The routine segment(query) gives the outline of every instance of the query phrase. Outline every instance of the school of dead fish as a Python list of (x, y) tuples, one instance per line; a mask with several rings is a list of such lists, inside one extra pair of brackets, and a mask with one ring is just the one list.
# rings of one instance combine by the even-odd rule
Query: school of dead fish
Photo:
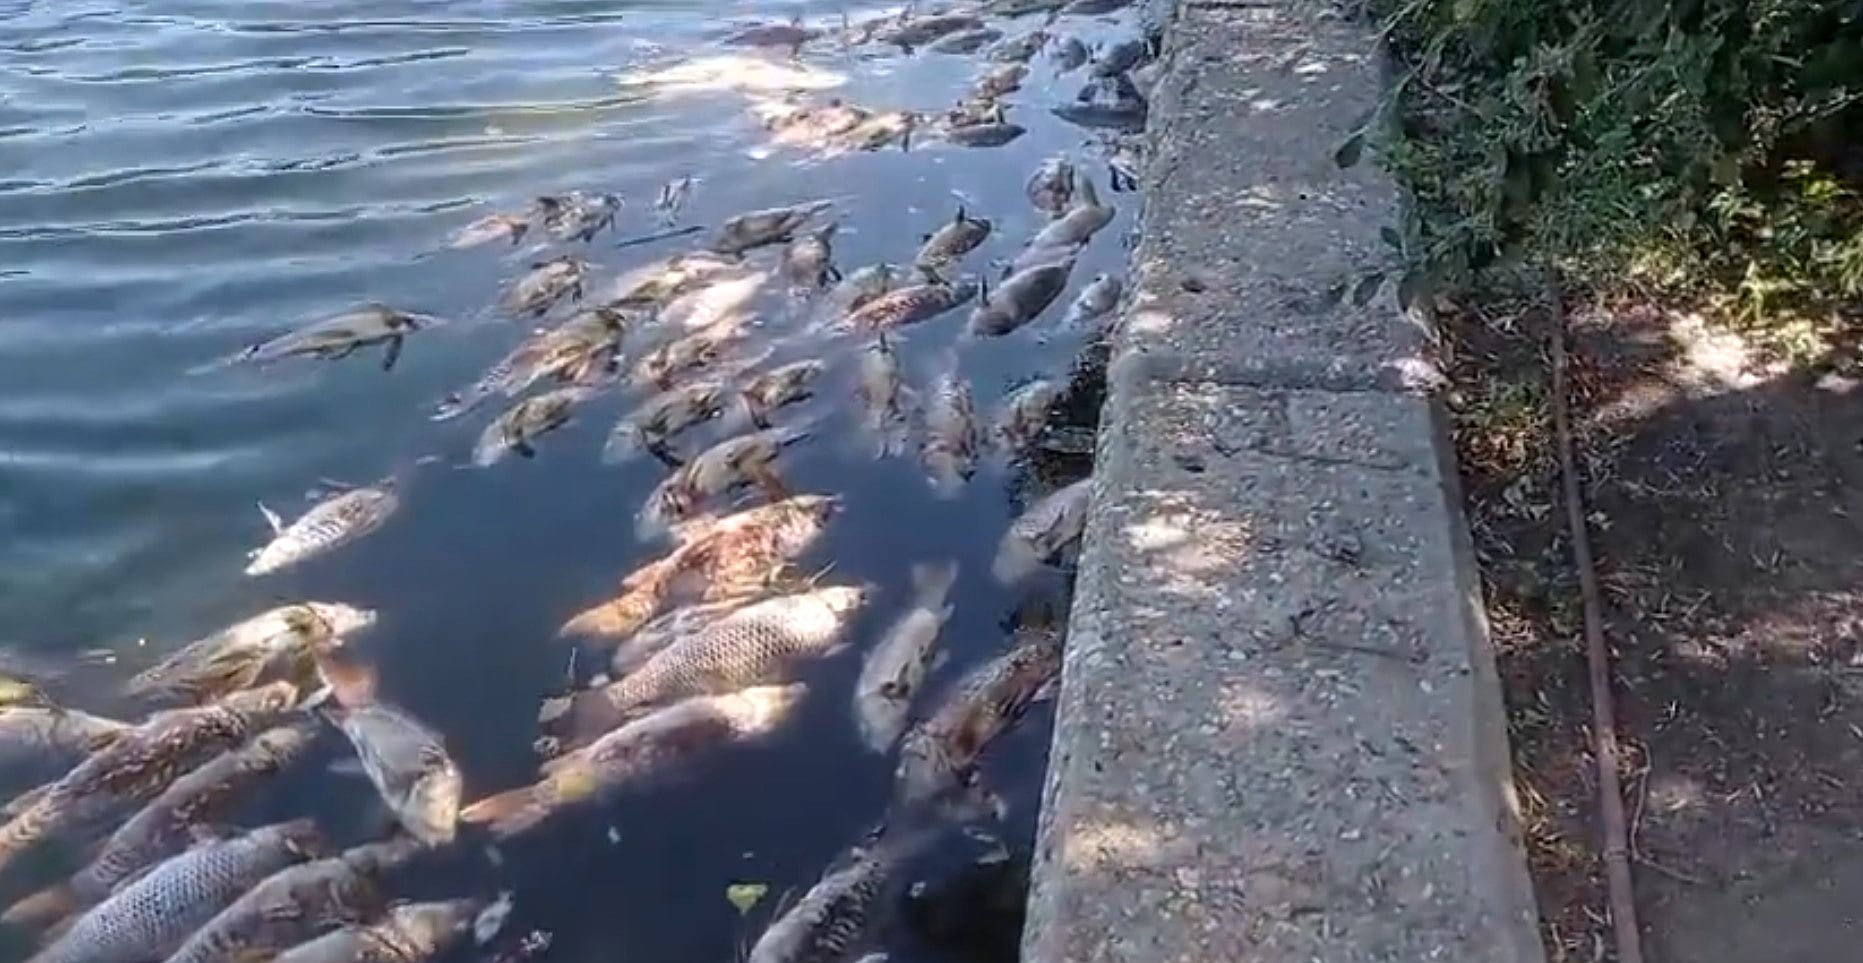
[[(0, 777), (32, 787), (0, 809), (0, 872), (48, 838), (91, 842), (76, 871), (8, 907), (0, 921), (36, 928), (44, 940), (32, 963), (421, 962), (465, 941), (490, 942), (510, 910), (510, 899), (397, 900), (395, 876), (431, 850), (522, 835), (562, 812), (676, 780), (695, 757), (727, 745), (753, 745), (780, 729), (808, 697), (805, 669), (866, 643), (847, 716), (870, 751), (897, 757), (893, 810), (770, 923), (747, 953), (751, 963), (841, 963), (868, 951), (902, 866), (941, 820), (987, 818), (1000, 804), (977, 777), (983, 752), (1057, 682), (1065, 612), (1019, 613), (1008, 647), (934, 698), (924, 690), (945, 658), (940, 644), (960, 572), (949, 560), (914, 563), (911, 593), (876, 640), (855, 638), (855, 620), (881, 600), (869, 584), (834, 584), (800, 566), (840, 513), (839, 496), (791, 492), (782, 469), (786, 450), (821, 439), (806, 403), (830, 393), (855, 404), (873, 455), (913, 459), (938, 497), (957, 497), (986, 457), (1020, 458), (1041, 442), (1063, 393), (1056, 380), (1033, 379), (980, 409), (955, 360), (963, 346), (1035, 326), (1070, 286), (1075, 261), (1116, 214), (1075, 159), (1056, 155), (1030, 173), (1023, 193), (1045, 221), (994, 279), (963, 266), (999, 226), (962, 206), (923, 234), (909, 264), (837, 265), (835, 201), (816, 200), (746, 212), (722, 221), (696, 249), (658, 259), (605, 283), (591, 260), (571, 252), (536, 258), (501, 290), (497, 310), (535, 328), (475, 381), (437, 401), (433, 420), (452, 420), (499, 401), (469, 454), (475, 467), (537, 457), (548, 436), (607, 393), (636, 393), (601, 449), (605, 463), (651, 453), (667, 470), (635, 515), (635, 535), (667, 548), (561, 627), (568, 643), (601, 654), (604, 672), (542, 706), (539, 775), (533, 783), (473, 798), (440, 733), (378, 693), (373, 668), (346, 652), (348, 640), (373, 628), (377, 613), (338, 602), (290, 601), (181, 646), (125, 682), (122, 697), (154, 709), (139, 723), (38, 703), (0, 707)], [(1053, 113), (1089, 127), (1142, 127), (1153, 44), (1135, 38), (1093, 50), (1058, 31), (1062, 16), (1116, 12), (1122, 0), (995, 0), (981, 7), (885, 16), (829, 30), (794, 22), (743, 26), (724, 43), (799, 51), (827, 39), (943, 55), (977, 55), (985, 65), (962, 101), (945, 111), (873, 110), (834, 99), (757, 104), (755, 113), (777, 144), (819, 150), (909, 149), (915, 134), (962, 147), (1001, 146), (1022, 136), (1008, 103), (1042, 54), (1057, 75), (1088, 67), (1088, 88)], [(306, 817), (234, 830), (227, 815), (299, 762), (327, 729), (340, 734), (395, 826), (387, 836), (341, 849)], [(245, 575), (263, 578), (362, 539), (390, 522), (406, 496), (406, 470), (368, 485), (332, 484), (293, 520), (261, 504), (269, 536), (251, 552)], [(369, 303), (248, 347), (223, 364), (344, 358), (371, 347), (392, 370), (410, 340), (443, 320)], [(852, 342), (852, 388), (830, 377), (837, 365), (815, 356), (774, 364), (742, 353), (739, 317), (752, 294), (774, 279), (828, 318), (831, 337)], [(615, 194), (570, 192), (477, 219), (453, 236), (451, 247), (590, 244), (628, 210)], [(1008, 527), (991, 571), (1011, 585), (1060, 559), (1083, 531), (1090, 485), (1085, 479), (1042, 496)], [(968, 304), (941, 371), (927, 386), (910, 385), (897, 344)], [(1124, 294), (1119, 277), (1101, 273), (1079, 289), (1051, 331), (1101, 334)], [(695, 182), (671, 181), (652, 204), (662, 226), (676, 224)], [(1108, 187), (1130, 190), (1135, 147), (1114, 142)], [(1041, 26), (1011, 35), (1012, 19), (1043, 14)], [(549, 942), (533, 932), (512, 953), (521, 958)], [(716, 422), (720, 436), (690, 444), (685, 436)]]

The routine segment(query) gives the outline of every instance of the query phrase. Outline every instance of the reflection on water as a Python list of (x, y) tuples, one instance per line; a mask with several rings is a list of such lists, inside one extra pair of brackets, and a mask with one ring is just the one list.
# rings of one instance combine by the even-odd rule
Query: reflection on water
[[(1130, 15), (985, 17), (1008, 40), (1049, 33), (1002, 119), (1026, 130), (998, 147), (966, 148), (940, 133), (994, 63), (987, 35), (970, 56), (846, 41), (842, 23), (873, 33), (883, 10), (812, 2), (740, 6), (727, 18), (690, 0), (332, 3), (0, 0), (0, 440), (0, 611), (10, 658), (66, 666), (52, 694), (82, 708), (122, 712), (121, 683), (188, 640), (296, 598), (338, 600), (381, 613), (348, 654), (380, 671), (379, 692), (443, 735), (472, 800), (535, 781), (538, 703), (592, 673), (555, 634), (568, 617), (613, 595), (618, 580), (669, 546), (636, 538), (636, 513), (670, 468), (651, 457), (603, 460), (609, 430), (653, 392), (633, 371), (672, 331), (720, 338), (697, 377), (819, 360), (811, 395), (770, 417), (811, 432), (776, 463), (785, 490), (842, 495), (840, 511), (798, 566), (827, 582), (872, 585), (874, 600), (848, 628), (853, 651), (810, 665), (798, 717), (764, 741), (698, 757), (677, 782), (593, 811), (572, 812), (488, 857), (474, 845), (428, 855), (406, 896), (516, 894), (509, 935), (548, 930), (547, 959), (727, 959), (764, 927), (784, 890), (803, 888), (888, 811), (895, 761), (864, 746), (847, 701), (864, 650), (909, 603), (912, 565), (957, 563), (932, 698), (1008, 645), (1010, 612), (1063, 581), (1057, 576), (1006, 588), (989, 577), (997, 539), (1023, 506), (1088, 470), (1091, 444), (1012, 463), (991, 457), (948, 499), (932, 489), (915, 454), (875, 461), (855, 404), (861, 337), (835, 324), (829, 297), (792, 288), (776, 247), (752, 251), (731, 282), (688, 293), (628, 334), (615, 373), (524, 446), (535, 454), (472, 469), (473, 445), (512, 400), (499, 391), (453, 420), (433, 420), (436, 405), (523, 345), (535, 326), (499, 310), (512, 282), (551, 256), (586, 258), (585, 307), (620, 290), (615, 278), (701, 244), (732, 214), (821, 199), (831, 203), (833, 260), (843, 273), (887, 263), (907, 282), (922, 242), (961, 210), (993, 222), (989, 236), (946, 274), (994, 293), (1001, 269), (1049, 220), (1024, 197), (1023, 181), (1045, 157), (1067, 152), (1115, 210), (1042, 318), (1009, 338), (960, 338), (971, 303), (890, 334), (904, 388), (924, 397), (947, 371), (967, 379), (982, 414), (1035, 376), (1067, 380), (1083, 337), (1054, 323), (1095, 273), (1118, 273), (1137, 201), (1109, 192), (1099, 135), (1063, 124), (1047, 108), (1073, 100), (1085, 73), (1060, 74), (1074, 48), (1133, 35)], [(332, 491), (392, 478), (398, 503), (362, 537), (251, 579), (248, 553), (274, 537), (261, 501), (287, 525)], [(381, 340), (343, 360), (214, 365), (300, 324), (377, 302), (439, 321), (408, 334), (386, 372)], [(321, 761), (296, 768), (238, 818), (241, 826), (315, 811), (345, 841), (381, 832), (384, 816), (367, 785), (320, 771), (344, 746), (326, 741)], [(571, 190), (623, 199), (615, 223), (582, 242), (556, 243), (545, 230), (456, 250), (456, 233), (477, 219)], [(984, 758), (984, 782), (1008, 802), (998, 835), (1012, 845), (1031, 836), (1046, 739), (1041, 705)], [(770, 119), (830, 102), (861, 108), (820, 143), (771, 130)], [(793, 15), (823, 35), (791, 51), (738, 44), (750, 24), (786, 24)], [(750, 426), (734, 413), (694, 427), (669, 454), (682, 460)], [(723, 895), (732, 882), (768, 885), (770, 896), (743, 915)], [(1090, 424), (1099, 399), (1077, 389), (1063, 399), (1065, 419)], [(948, 875), (971, 858), (944, 846), (919, 872)], [(691, 178), (678, 210), (655, 210), (664, 185)], [(942, 937), (895, 953), (952, 958)], [(0, 881), (8, 902), (51, 878)]]

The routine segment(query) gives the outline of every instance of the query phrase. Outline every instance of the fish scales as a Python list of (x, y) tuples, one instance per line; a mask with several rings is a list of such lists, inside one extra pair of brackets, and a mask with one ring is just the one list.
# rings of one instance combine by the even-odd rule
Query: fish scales
[(315, 841), (315, 831), (309, 819), (262, 828), (224, 841), (205, 843), (167, 860), (84, 914), (64, 935), (32, 959), (32, 963), (137, 963), (160, 958), (175, 950), (187, 937), (260, 880), (304, 858)]
[(930, 281), (890, 290), (879, 295), (848, 314), (845, 324), (854, 330), (865, 332), (882, 332), (930, 320), (969, 301), (978, 292), (975, 282), (948, 283), (940, 281)]
[(926, 439), (921, 451), (921, 459), (939, 497), (952, 498), (974, 474), (981, 447), (981, 433), (978, 426), (973, 395), (969, 384), (951, 372), (941, 376), (926, 416)]
[(787, 911), (770, 924), (747, 955), (747, 963), (841, 963), (852, 958), (876, 932), (899, 867), (922, 839), (881, 838), (871, 846), (857, 848), (842, 857)]
[(272, 573), (364, 537), (379, 528), (400, 507), (400, 499), (391, 482), (349, 490), (322, 501), (277, 533), (271, 542), (255, 552), (244, 574), (254, 576)]
[(287, 950), (274, 958), (272, 963), (421, 963), (448, 950), (469, 932), (479, 904), (474, 900), (449, 900), (405, 904), (391, 908), (381, 920), (364, 926), (345, 926)]
[(184, 696), (196, 702), (253, 685), (268, 668), (284, 663), (294, 673), (313, 652), (340, 645), (343, 637), (373, 626), (376, 612), (340, 603), (305, 602), (275, 607), (186, 645), (131, 679), (126, 689), (133, 695)]
[(25, 782), (67, 769), (83, 758), (126, 734), (132, 727), (126, 723), (71, 709), (30, 706), (0, 706), (0, 776), (10, 781)]
[(1079, 539), (1084, 529), (1091, 491), (1090, 476), (1044, 496), (1013, 521), (1001, 541), (992, 572), (999, 581), (1009, 585), (1033, 571), (1067, 545)]
[(1059, 674), (1063, 652), (1061, 633), (1048, 626), (1019, 630), (1010, 651), (979, 667), (953, 687), (951, 696), (928, 718), (905, 734), (897, 770), (898, 801), (909, 807), (933, 801), (964, 788), (983, 753), (993, 741), (1019, 720), (1041, 691)]

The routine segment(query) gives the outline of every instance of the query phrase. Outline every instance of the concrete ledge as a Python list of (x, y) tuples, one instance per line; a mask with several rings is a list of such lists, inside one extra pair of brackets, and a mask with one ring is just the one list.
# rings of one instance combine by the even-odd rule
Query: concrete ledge
[(1383, 297), (1364, 308), (1323, 306), (1315, 297), (1374, 250), (1396, 196), (1368, 170), (1338, 171), (1331, 150), (1375, 96), (1378, 80), (1369, 32), (1289, 1), (1178, 8), (1165, 36), (1169, 68), (1153, 111), (1154, 150), (1131, 303), (1115, 350), (1036, 854), (1024, 959), (1030, 963), (1206, 961), (1426, 961), (1539, 963), (1543, 958), (1515, 823), (1503, 717), (1453, 480), (1427, 385), (1423, 332)]

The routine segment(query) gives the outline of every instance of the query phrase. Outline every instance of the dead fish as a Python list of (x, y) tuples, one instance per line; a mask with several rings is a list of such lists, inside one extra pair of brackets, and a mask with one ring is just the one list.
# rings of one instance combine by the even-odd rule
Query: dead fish
[(341, 603), (305, 602), (275, 607), (180, 648), (154, 666), (140, 672), (127, 683), (126, 690), (134, 696), (179, 696), (199, 703), (249, 686), (271, 668), (282, 667), (294, 682), (305, 678), (312, 652), (341, 646), (345, 637), (372, 627), (376, 620), (376, 612)]
[(1012, 457), (1026, 451), (1046, 429), (1052, 416), (1053, 409), (1062, 396), (1062, 385), (1047, 379), (1036, 379), (1010, 393), (1000, 404), (992, 421), (992, 438), (999, 450)]
[(377, 700), (375, 673), (367, 667), (320, 657), (317, 664), (338, 705), (323, 711), (354, 746), (363, 771), (402, 826), (413, 838), (430, 847), (445, 844), (454, 839), (462, 787), (461, 775), (439, 735), (404, 710)]
[(636, 385), (654, 386), (664, 390), (672, 388), (672, 381), (676, 376), (715, 364), (728, 344), (739, 339), (743, 333), (738, 327), (728, 322), (666, 341), (644, 354), (636, 365), (631, 377)]
[(899, 867), (930, 837), (920, 833), (910, 837), (880, 833), (878, 838), (837, 858), (820, 879), (788, 910), (771, 922), (748, 953), (745, 963), (844, 963), (870, 941), (890, 900)]
[(874, 441), (875, 458), (902, 455), (910, 431), (917, 398), (904, 385), (897, 356), (883, 337), (874, 340), (861, 353), (855, 397), (863, 413), (863, 427)]
[(1018, 273), (1042, 266), (1075, 262), (1085, 250), (1086, 244), (1071, 245), (1052, 247), (1026, 247), (1017, 253), (1006, 266), (1003, 275), (1005, 279)]
[[(1090, 73), (1096, 77), (1109, 78), (1124, 74), (1149, 59), (1149, 46), (1143, 38), (1129, 38), (1112, 44), (1104, 48), (1092, 62)], [(1076, 2), (1122, 2), (1122, 0), (1076, 0)]]
[(831, 222), (815, 230), (790, 241), (783, 253), (783, 271), (793, 286), (811, 290), (822, 288), (840, 279), (840, 272), (833, 266), (832, 240), (839, 223)]
[(314, 322), (284, 335), (249, 347), (237, 356), (236, 361), (265, 364), (293, 357), (307, 357), (328, 360), (344, 359), (361, 348), (377, 344), (387, 345), (382, 364), (383, 370), (391, 370), (400, 356), (404, 341), (409, 334), (438, 323), (434, 317), (401, 311), (379, 304), (371, 304)]
[(1132, 4), (1135, 0), (1072, 0), (1062, 9), (1062, 13), (1067, 15), (1088, 16), (1102, 15), (1124, 9)]
[(617, 596), (577, 613), (559, 628), (558, 637), (605, 640), (630, 638), (645, 628), (664, 605), (673, 571), (670, 560), (662, 558), (640, 568), (623, 580)]
[(1063, 330), (1077, 331), (1094, 324), (1113, 310), (1117, 305), (1123, 293), (1123, 284), (1119, 278), (1111, 274), (1101, 273), (1082, 289), (1068, 308), (1061, 323)]
[(726, 44), (741, 46), (787, 48), (794, 50), (804, 44), (821, 36), (822, 30), (805, 27), (799, 14), (786, 23), (778, 24), (769, 23), (756, 24), (742, 28), (724, 38)]
[(1058, 217), (1066, 212), (1072, 203), (1076, 173), (1073, 165), (1066, 157), (1056, 156), (1049, 158), (1036, 168), (1025, 185), (1025, 192), (1032, 205), (1038, 210), (1052, 217)]
[(566, 297), (579, 300), (583, 297), (584, 285), (593, 266), (581, 258), (566, 255), (533, 263), (529, 272), (511, 284), (504, 293), (501, 303), (506, 312), (514, 315), (540, 317)]
[(615, 362), (633, 317), (626, 311), (612, 304), (580, 310), (555, 328), (535, 333), (493, 368), (505, 372), (496, 383), (496, 390), (514, 398), (541, 380), (550, 379), (572, 383), (591, 383), (597, 381)]
[(354, 488), (324, 499), (288, 525), (274, 512), (261, 503), (259, 507), (272, 533), (272, 540), (249, 554), (250, 560), (243, 573), (249, 576), (260, 576), (273, 573), (356, 540), (378, 529), (400, 506), (393, 478), (372, 485)]
[(657, 394), (618, 421), (605, 442), (602, 451), (602, 461), (612, 464), (622, 461), (637, 449), (661, 447), (682, 431), (713, 419), (724, 412), (729, 389), (720, 379), (692, 383)]
[(537, 453), (534, 444), (540, 437), (569, 423), (576, 406), (592, 397), (597, 392), (589, 385), (572, 385), (522, 400), (488, 425), (475, 444), (471, 462), (478, 467), (489, 467), (502, 461), (507, 452), (516, 452), (521, 458), (534, 459)]
[(893, 286), (895, 270), (891, 264), (882, 263), (862, 267), (844, 277), (829, 294), (828, 299), (831, 310), (843, 314), (855, 311), (889, 291)]
[(998, 118), (981, 122), (946, 128), (944, 132), (945, 140), (956, 145), (971, 148), (985, 148), (1005, 145), (1022, 136), (1027, 130), (1021, 126)]
[(1055, 45), (1052, 59), (1056, 66), (1058, 73), (1066, 73), (1078, 68), (1088, 62), (1091, 54), (1085, 44), (1076, 37), (1068, 36)]
[(469, 806), (461, 815), (468, 822), (486, 824), (496, 837), (505, 838), (527, 831), (564, 808), (589, 801), (611, 800), (617, 793), (659, 785), (679, 775), (694, 756), (719, 747), (765, 736), (785, 722), (807, 691), (801, 683), (776, 686), (754, 686), (727, 693), (695, 695), (621, 725), (579, 749), (545, 762), (540, 782), (494, 795)]
[(720, 226), (711, 245), (713, 251), (722, 254), (737, 255), (760, 246), (784, 242), (790, 239), (796, 229), (811, 218), (831, 207), (833, 202), (824, 200), (786, 207), (764, 209), (733, 216)]
[(867, 745), (877, 753), (886, 753), (902, 733), (912, 703), (938, 658), (937, 639), (954, 610), (947, 600), (958, 573), (955, 563), (948, 562), (936, 565), (920, 564), (912, 566), (913, 600), (907, 611), (887, 630), (865, 659), (856, 685), (853, 702), (856, 721)]
[(976, 79), (970, 88), (970, 94), (974, 99), (994, 101), (1020, 89), (1028, 71), (1026, 64), (1018, 63), (1003, 63), (992, 68)]
[(825, 362), (810, 359), (789, 363), (767, 371), (751, 379), (740, 391), (751, 422), (759, 428), (770, 428), (770, 415), (783, 407), (806, 400), (813, 396), (813, 386), (826, 369)]
[(758, 484), (775, 500), (789, 496), (775, 470), (775, 461), (783, 449), (811, 437), (809, 430), (792, 427), (777, 427), (727, 439), (698, 454), (664, 480), (651, 492), (637, 522), (637, 533), (643, 538), (653, 537), (674, 523), (688, 520), (703, 499), (720, 495), (743, 485)]
[(964, 206), (959, 206), (952, 220), (924, 238), (923, 244), (915, 256), (914, 265), (924, 271), (934, 271), (958, 260), (983, 243), (992, 232), (993, 224), (989, 219), (968, 217)]
[(283, 868), (304, 859), (321, 843), (312, 820), (303, 819), (260, 828), (241, 836), (203, 843), (157, 866), (140, 878), (128, 883), (77, 920), (64, 935), (31, 959), (35, 963), (134, 963), (163, 958), (178, 948), (189, 935), (260, 880)]
[(1025, 63), (1034, 57), (1050, 41), (1050, 35), (1044, 30), (1037, 29), (1012, 38), (1000, 41), (990, 47), (985, 53), (986, 59), (1000, 63)]
[(648, 622), (621, 642), (610, 656), (609, 669), (612, 678), (622, 677), (643, 665), (653, 656), (681, 638), (698, 632), (726, 616), (759, 600), (756, 596), (733, 597), (676, 608)]
[(229, 750), (177, 780), (120, 827), (108, 839), (95, 857), (70, 878), (70, 890), (81, 906), (102, 901), (125, 880), (181, 851), (199, 830), (222, 824), (228, 810), (261, 782), (283, 770), (310, 747), (319, 729), (315, 720), (305, 719), (259, 733), (248, 744)]
[(333, 856), (287, 867), (264, 878), (198, 928), (169, 958), (166, 963), (213, 963), (273, 959), (273, 955), (341, 925), (362, 924), (387, 910), (388, 898), (382, 890), (382, 878), (420, 850), (419, 841), (400, 836), (390, 840), (356, 846)]
[(1135, 191), (1140, 187), (1139, 178), (1144, 166), (1143, 146), (1134, 138), (1120, 138), (1115, 144), (1107, 157), (1110, 187), (1115, 193)]
[(644, 714), (645, 710), (691, 696), (722, 694), (751, 686), (784, 683), (800, 664), (830, 656), (845, 647), (848, 627), (870, 592), (860, 586), (829, 586), (769, 598), (737, 610), (654, 654), (627, 676), (603, 688), (579, 692), (570, 698), (568, 706), (546, 705), (543, 717), (564, 720), (568, 732), (578, 735), (605, 732)]
[(926, 46), (926, 49), (932, 52), (950, 54), (969, 54), (974, 53), (986, 45), (1001, 39), (1003, 35), (1000, 30), (985, 26), (979, 26), (949, 33)]
[(470, 933), (475, 915), (479, 910), (479, 901), (470, 898), (441, 901), (407, 903), (391, 907), (381, 920), (365, 925), (347, 925), (271, 957), (272, 963), (422, 963), (444, 953)]
[(971, 312), (966, 331), (973, 336), (991, 337), (1007, 335), (1038, 317), (1065, 288), (1074, 263), (1071, 259), (1040, 265), (1020, 271), (1006, 280)]
[(615, 194), (590, 195), (578, 191), (559, 197), (538, 198), (537, 205), (543, 225), (552, 238), (560, 242), (589, 241), (601, 230), (611, 228), (622, 205), (621, 199)]
[(497, 240), (504, 240), (513, 245), (520, 243), (529, 230), (530, 222), (526, 217), (504, 213), (494, 213), (473, 222), (456, 233), (448, 245), (455, 249), (469, 248)]
[(132, 731), (133, 727), (126, 723), (63, 707), (10, 705), (0, 708), (0, 782), (11, 785), (23, 784), (66, 771), (84, 757), (101, 749)]
[(1085, 244), (1101, 229), (1111, 222), (1115, 212), (1112, 207), (1101, 202), (1090, 177), (1076, 177), (1073, 181), (1076, 197), (1068, 210), (1037, 233), (1027, 244), (1027, 249), (1064, 248)]
[(741, 270), (742, 266), (737, 260), (707, 251), (693, 251), (666, 258), (626, 273), (616, 282), (615, 295), (608, 303), (613, 307), (658, 307), (722, 274)]
[(843, 325), (853, 331), (885, 334), (896, 329), (930, 320), (971, 300), (978, 293), (978, 284), (972, 280), (947, 281), (926, 271), (926, 279), (920, 283), (895, 288), (866, 303), (846, 316)]
[(254, 688), (239, 690), (210, 705), (156, 712), (143, 723), (102, 747), (41, 793), (0, 828), (0, 869), (35, 842), (74, 826), (83, 825), (121, 805), (145, 802), (168, 787), (180, 774), (275, 722), (296, 705), (300, 692), (290, 682), (281, 681)]
[(1149, 102), (1125, 74), (1115, 74), (1110, 77), (1097, 77), (1084, 86), (1074, 102), (1051, 107), (1051, 113), (1078, 126), (1094, 128), (1107, 128), (1135, 133), (1143, 130), (1149, 113)]
[(842, 140), (849, 149), (861, 151), (876, 151), (895, 143), (900, 143), (903, 149), (910, 149), (911, 135), (922, 119), (917, 112), (908, 110), (892, 110), (872, 114), (842, 135)]
[(907, 51), (926, 46), (946, 35), (963, 30), (975, 29), (984, 25), (977, 16), (961, 13), (947, 13), (905, 18), (891, 29), (880, 32), (878, 39), (882, 42), (898, 46)]
[(926, 438), (921, 449), (921, 460), (936, 493), (943, 498), (954, 497), (962, 486), (974, 474), (981, 447), (981, 441), (971, 387), (954, 373), (945, 373), (933, 392), (926, 416)]
[(695, 183), (694, 178), (689, 175), (683, 175), (668, 181), (660, 190), (654, 204), (655, 210), (659, 212), (662, 223), (667, 224), (675, 223), (689, 200)]
[(1066, 486), (1041, 498), (1012, 523), (1000, 542), (992, 570), (998, 581), (1004, 584), (1013, 584), (1034, 571), (1068, 545), (1078, 541), (1084, 529), (1091, 494), (1089, 478)]
[(1020, 628), (1009, 652), (980, 667), (956, 685), (951, 694), (930, 717), (912, 728), (903, 739), (896, 777), (896, 801), (902, 807), (913, 808), (929, 803), (958, 801), (952, 797), (971, 785), (978, 761), (991, 742), (1009, 729), (1059, 674), (1062, 658), (1062, 637), (1052, 625)]

